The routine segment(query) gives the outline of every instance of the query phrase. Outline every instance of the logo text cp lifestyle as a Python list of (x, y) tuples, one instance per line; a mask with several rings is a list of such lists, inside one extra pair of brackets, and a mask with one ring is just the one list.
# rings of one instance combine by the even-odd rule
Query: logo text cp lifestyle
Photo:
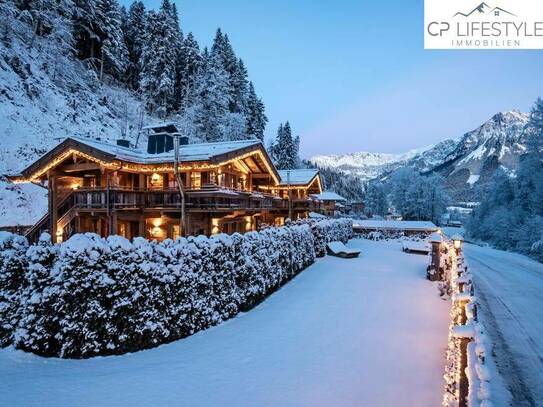
[(470, 0), (425, 0), (424, 29), (424, 49), (543, 49), (543, 0), (490, 0), (485, 2)]

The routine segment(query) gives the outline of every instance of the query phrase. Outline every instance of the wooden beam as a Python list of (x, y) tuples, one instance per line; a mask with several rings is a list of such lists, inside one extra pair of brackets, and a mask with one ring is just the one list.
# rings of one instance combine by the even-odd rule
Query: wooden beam
[(100, 165), (96, 163), (77, 163), (75, 164), (67, 164), (56, 167), (60, 170), (67, 173), (74, 172), (100, 170)]

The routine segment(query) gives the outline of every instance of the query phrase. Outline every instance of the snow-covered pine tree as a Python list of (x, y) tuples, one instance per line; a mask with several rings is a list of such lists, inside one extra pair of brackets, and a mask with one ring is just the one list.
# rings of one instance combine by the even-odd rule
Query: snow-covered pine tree
[(176, 112), (180, 110), (181, 105), (182, 85), (182, 62), (181, 64), (182, 53), (183, 35), (179, 23), (179, 18), (176, 5), (168, 0), (163, 0), (161, 4), (160, 10), (164, 15), (168, 16), (169, 22), (174, 33), (174, 44), (172, 44), (175, 51), (175, 78), (171, 110)]
[(264, 131), (268, 120), (265, 114), (265, 107), (262, 101), (257, 96), (252, 82), (249, 82), (249, 88), (247, 102), (246, 132), (248, 136), (264, 141)]
[(127, 83), (135, 90), (139, 89), (139, 78), (141, 67), (141, 62), (140, 60), (143, 47), (145, 42), (146, 26), (146, 14), (145, 7), (142, 1), (136, 1), (131, 4), (128, 13), (125, 33), (125, 37), (129, 58), (129, 65), (126, 74)]
[[(235, 77), (239, 68), (237, 58), (227, 35), (222, 33), (221, 29), (218, 28), (212, 45), (210, 54), (216, 57), (227, 75), (228, 90), (227, 94), (228, 98), (228, 106), (230, 112), (241, 112), (242, 110), (240, 101), (236, 101), (236, 81), (240, 79)], [(240, 77), (244, 74), (240, 72)]]
[(102, 63), (100, 73), (105, 72), (110, 74), (120, 80), (124, 75), (129, 63), (128, 52), (124, 39), (122, 28), (122, 15), (117, 0), (98, 0), (97, 11), (101, 18), (100, 30), (102, 31), (101, 55)]
[(196, 85), (200, 69), (203, 63), (200, 53), (199, 45), (192, 33), (189, 33), (183, 41), (179, 56), (179, 61), (180, 85), (179, 87), (181, 91), (179, 104), (181, 111), (195, 103)]
[(100, 51), (102, 32), (100, 28), (103, 20), (98, 5), (98, 0), (74, 0), (73, 18), (74, 30), (74, 37), (79, 58), (85, 61), (97, 71), (99, 67)]
[(300, 162), (299, 155), (299, 137), (293, 138), (291, 128), (288, 121), (284, 124), (280, 125), (275, 143), (272, 146), (272, 156), (274, 159), (275, 163), (279, 169), (294, 169), (298, 167)]
[(228, 106), (229, 99), (228, 94), (228, 75), (221, 63), (217, 53), (210, 53), (204, 48), (203, 59), (203, 65), (199, 72), (196, 85), (195, 97), (195, 101), (192, 107), (192, 111), (195, 134), (199, 139), (210, 142), (226, 140), (227, 136), (225, 133), (225, 121), (226, 115), (229, 111)]
[(172, 111), (174, 103), (173, 99), (175, 92), (175, 78), (177, 58), (177, 48), (176, 50), (177, 39), (176, 32), (171, 24), (172, 20), (168, 14), (162, 11), (158, 12), (150, 11), (146, 23), (146, 40), (142, 50), (141, 57), (140, 87), (147, 101), (148, 109), (152, 112), (156, 112), (164, 116)]
[(230, 79), (232, 91), (232, 102), (230, 108), (232, 112), (247, 114), (247, 106), (249, 95), (249, 83), (247, 70), (242, 60), (240, 58), (238, 62), (235, 66), (235, 70), (230, 74)]

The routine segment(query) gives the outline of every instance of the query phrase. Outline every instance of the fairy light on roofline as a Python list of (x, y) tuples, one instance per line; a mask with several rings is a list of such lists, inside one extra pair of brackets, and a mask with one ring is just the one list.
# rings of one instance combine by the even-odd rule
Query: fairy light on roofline
[[(112, 162), (108, 162), (95, 157), (75, 149), (71, 148), (56, 157), (40, 170), (37, 171), (27, 178), (21, 178), (14, 180), (14, 183), (22, 183), (35, 182), (46, 173), (60, 164), (69, 157), (74, 155), (96, 163), (107, 169), (116, 170), (122, 169), (129, 172), (146, 173), (169, 172), (173, 172), (173, 164), (163, 164), (159, 165), (145, 164), (136, 164), (128, 162), (121, 162), (116, 160)], [(231, 164), (255, 155), (260, 157), (273, 180), (275, 185), (279, 185), (279, 180), (275, 173), (275, 170), (271, 167), (262, 151), (258, 149), (215, 164), (209, 164), (205, 163), (201, 164), (185, 165), (181, 164), (180, 169), (185, 171), (198, 170), (214, 170), (226, 165)]]

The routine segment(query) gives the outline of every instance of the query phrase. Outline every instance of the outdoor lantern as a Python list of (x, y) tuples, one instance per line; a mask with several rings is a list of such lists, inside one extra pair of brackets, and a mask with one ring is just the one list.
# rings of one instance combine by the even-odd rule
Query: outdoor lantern
[(453, 244), (454, 244), (454, 248), (458, 251), (462, 248), (462, 245), (464, 240), (462, 236), (458, 234), (456, 234), (452, 236)]

